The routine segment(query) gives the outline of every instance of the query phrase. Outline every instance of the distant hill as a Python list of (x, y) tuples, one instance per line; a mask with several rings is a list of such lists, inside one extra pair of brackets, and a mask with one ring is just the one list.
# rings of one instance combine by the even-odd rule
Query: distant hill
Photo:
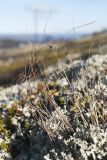
[[(45, 34), (47, 35), (41, 34), (27, 34), (29, 35), (25, 34), (0, 34), (0, 40), (4, 40), (9, 41), (11, 40), (11, 42), (14, 41), (16, 42), (16, 40), (19, 44), (19, 42), (22, 43), (26, 43), (30, 41), (31, 43), (31, 41), (36, 42), (42, 42), (57, 40), (61, 40), (65, 39), (66, 40), (70, 40), (75, 38), (75, 35), (71, 33), (72, 34), (67, 35), (63, 34)], [(81, 37), (87, 34), (83, 33), (78, 33), (78, 35), (77, 33), (78, 37)]]
[(17, 47), (20, 45), (21, 41), (8, 39), (1, 39), (0, 42), (0, 49), (10, 48)]

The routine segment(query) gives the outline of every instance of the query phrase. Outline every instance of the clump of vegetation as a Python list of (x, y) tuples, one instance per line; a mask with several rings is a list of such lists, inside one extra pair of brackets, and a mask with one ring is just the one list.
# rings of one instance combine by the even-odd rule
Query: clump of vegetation
[[(4, 136), (4, 140), (0, 144), (0, 149), (9, 152), (13, 152), (16, 148), (16, 153), (15, 158), (22, 149), (25, 144), (30, 146), (29, 140), (33, 136), (35, 128), (36, 128), (38, 132), (37, 134), (45, 133), (51, 140), (57, 139), (57, 135), (61, 135), (70, 133), (69, 135), (74, 135), (76, 130), (84, 130), (82, 133), (86, 131), (92, 126), (97, 126), (95, 127), (104, 126), (107, 124), (106, 99), (103, 88), (101, 85), (104, 80), (105, 74), (105, 70), (101, 71), (98, 76), (95, 72), (94, 76), (88, 73), (89, 67), (92, 66), (91, 70), (98, 70), (97, 66), (91, 65), (83, 66), (81, 65), (78, 73), (74, 70), (76, 73), (75, 79), (73, 79), (73, 75), (71, 63), (71, 58), (69, 61), (67, 57), (70, 57), (70, 53), (65, 54), (66, 49), (63, 54), (67, 61), (64, 67), (60, 68), (56, 67), (53, 73), (46, 74), (45, 71), (46, 66), (44, 60), (42, 61), (43, 63), (42, 67), (38, 64), (39, 69), (40, 73), (39, 75), (40, 79), (38, 83), (36, 83), (36, 78), (35, 58), (33, 62), (33, 56), (30, 60), (29, 72), (25, 72), (21, 74), (21, 83), (22, 81), (21, 87), (19, 87), (18, 97), (16, 101), (15, 99), (11, 105), (11, 106), (6, 105), (5, 103), (1, 105), (2, 110), (0, 116), (0, 134)], [(59, 62), (59, 53), (55, 49), (54, 57), (53, 61)], [(80, 43), (81, 49), (85, 49), (81, 41)], [(81, 86), (80, 80), (83, 79), (84, 84)], [(23, 81), (27, 84), (25, 89), (23, 86)], [(15, 139), (11, 143), (8, 140), (12, 138)], [(86, 49), (89, 43), (88, 40), (86, 43)], [(99, 75), (103, 77), (103, 79), (99, 78)], [(60, 80), (64, 79), (64, 83)], [(70, 45), (68, 42), (68, 47)]]

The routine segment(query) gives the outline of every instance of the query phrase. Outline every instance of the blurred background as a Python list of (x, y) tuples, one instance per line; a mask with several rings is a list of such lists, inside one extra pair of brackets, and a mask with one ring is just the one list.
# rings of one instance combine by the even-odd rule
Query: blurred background
[(17, 76), (25, 70), (25, 62), (27, 66), (28, 65), (26, 61), (26, 55), (30, 55), (35, 54), (35, 56), (39, 58), (40, 64), (44, 58), (47, 65), (52, 65), (55, 63), (55, 59), (54, 55), (50, 54), (52, 47), (48, 46), (54, 46), (56, 50), (56, 48), (60, 49), (59, 57), (64, 59), (65, 49), (72, 55), (78, 52), (76, 45), (77, 41), (80, 49), (81, 56), (86, 57), (90, 52), (90, 48), (92, 54), (101, 53), (98, 48), (102, 49), (103, 53), (106, 53), (107, 45), (106, 47), (107, 37), (107, 23), (106, 19), (107, 15), (107, 0), (100, 1), (102, 0), (58, 0), (17, 0), (19, 1), (11, 0), (0, 0), (0, 86), (3, 87), (16, 83), (19, 77)]

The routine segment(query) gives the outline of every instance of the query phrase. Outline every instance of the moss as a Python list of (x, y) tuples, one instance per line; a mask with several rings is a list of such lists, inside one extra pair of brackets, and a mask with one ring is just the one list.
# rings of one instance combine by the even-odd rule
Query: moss
[(3, 108), (6, 108), (8, 106), (6, 105), (8, 104), (5, 103), (1, 104), (2, 109)]
[(55, 89), (56, 83), (55, 81), (52, 81), (48, 83), (48, 87), (50, 91), (51, 90)]
[(54, 96), (56, 92), (56, 90), (50, 90), (48, 91), (49, 95)]
[(9, 150), (9, 144), (8, 144), (4, 141), (2, 141), (0, 145), (0, 149), (5, 151), (8, 152)]
[(17, 102), (18, 101), (14, 100), (12, 106), (17, 107)]
[(4, 120), (0, 115), (0, 135), (2, 133), (6, 133), (5, 125)]
[(60, 104), (64, 104), (64, 97), (61, 97), (59, 100), (59, 102)]
[(24, 130), (29, 130), (31, 127), (30, 123), (25, 121), (23, 125), (23, 127), (26, 129)]
[(44, 92), (44, 88), (46, 88), (46, 84), (43, 80), (42, 82), (38, 83), (37, 89), (39, 93), (40, 92), (44, 94), (45, 90)]
[(12, 116), (6, 116), (5, 121), (6, 128), (9, 129), (12, 127)]
[(75, 112), (78, 112), (78, 105), (81, 110), (83, 108), (87, 106), (85, 105), (89, 103), (89, 97), (85, 95), (86, 96), (82, 96), (84, 97), (78, 99), (75, 103), (75, 100), (72, 107), (71, 105), (71, 110), (69, 111), (73, 112), (71, 111)]
[(69, 111), (73, 112), (71, 111), (76, 112), (78, 111), (77, 104), (75, 102), (72, 107), (71, 105), (71, 110)]
[[(8, 138), (10, 138), (10, 134), (6, 127), (6, 121), (4, 120), (7, 120), (1, 117), (0, 118), (0, 134), (4, 134), (6, 138), (10, 139)], [(8, 121), (8, 123), (9, 123), (9, 122)]]
[(7, 114), (10, 116), (14, 116), (17, 110), (17, 108), (16, 104), (13, 103), (11, 107), (7, 109)]

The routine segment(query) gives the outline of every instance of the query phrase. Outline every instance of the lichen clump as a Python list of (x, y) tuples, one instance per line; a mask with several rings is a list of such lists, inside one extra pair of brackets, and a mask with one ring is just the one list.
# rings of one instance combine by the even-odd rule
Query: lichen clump
[[(37, 160), (44, 159), (48, 160), (54, 159), (61, 160), (59, 159), (78, 160), (87, 160), (89, 159), (98, 160), (102, 159), (103, 160), (107, 159), (107, 79), (105, 70), (107, 58), (106, 54), (105, 57), (102, 61), (101, 59), (100, 65), (96, 62), (97, 56), (90, 57), (87, 61), (83, 62), (83, 65), (80, 65), (80, 61), (75, 61), (76, 67), (73, 68), (70, 63), (65, 65), (65, 69), (63, 70), (57, 68), (53, 73), (51, 73), (45, 77), (38, 80), (39, 81), (34, 80), (30, 82), (28, 81), (20, 85), (13, 87), (13, 91), (8, 88), (3, 92), (3, 97), (5, 92), (5, 101), (0, 102), (0, 158), (22, 160), (30, 160), (28, 159)], [(73, 76), (72, 70), (78, 75)], [(79, 63), (79, 69), (77, 69)]]

